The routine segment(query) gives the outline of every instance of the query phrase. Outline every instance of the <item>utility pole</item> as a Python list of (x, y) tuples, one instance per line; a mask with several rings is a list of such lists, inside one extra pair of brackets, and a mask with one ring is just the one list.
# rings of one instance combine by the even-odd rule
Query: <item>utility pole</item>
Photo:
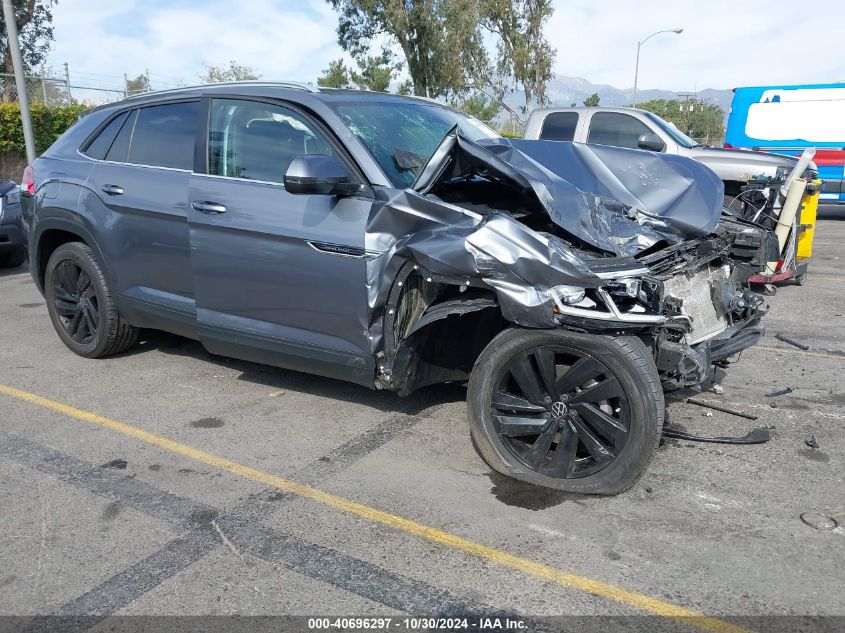
[(64, 66), (65, 78), (68, 106), (72, 105), (71, 89), (70, 85), (69, 74), (69, 67), (67, 61), (62, 65)]
[(147, 85), (147, 90), (148, 92), (152, 90), (151, 88), (149, 71), (148, 68), (145, 68), (145, 73)]
[(33, 163), (36, 157), (34, 137), (25, 80), (23, 63), (19, 46), (18, 33), (14, 10), (10, 0), (2, 0), (2, 7), (6, 25), (7, 39), (13, 66), (17, 91), (24, 137), (27, 160), (29, 164)]
[(41, 70), (41, 79), (42, 89), (43, 103), (45, 107), (48, 105), (47, 93), (45, 79), (45, 69), (42, 63)]

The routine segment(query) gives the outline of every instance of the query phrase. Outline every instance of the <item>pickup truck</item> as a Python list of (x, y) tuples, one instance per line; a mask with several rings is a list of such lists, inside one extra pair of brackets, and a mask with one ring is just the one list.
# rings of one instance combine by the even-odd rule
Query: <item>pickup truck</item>
[[(792, 157), (761, 152), (719, 148), (698, 144), (674, 126), (653, 113), (639, 109), (623, 107), (564, 107), (536, 109), (531, 113), (526, 126), (525, 139), (580, 142), (654, 151), (685, 156), (704, 164), (713, 170), (725, 185), (725, 204), (729, 205), (739, 195), (741, 186), (756, 176), (777, 176), (790, 172), (798, 160)], [(815, 165), (811, 163), (811, 170), (816, 170)]]

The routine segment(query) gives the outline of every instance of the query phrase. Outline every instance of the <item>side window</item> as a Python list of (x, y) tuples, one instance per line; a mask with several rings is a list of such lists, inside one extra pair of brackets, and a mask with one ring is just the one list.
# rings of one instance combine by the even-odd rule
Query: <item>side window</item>
[(137, 117), (137, 110), (132, 111), (124, 122), (114, 141), (106, 154), (106, 160), (118, 162), (126, 162), (127, 160), (130, 142)]
[(281, 183), (288, 166), (295, 157), (307, 154), (334, 155), (332, 146), (316, 129), (312, 123), (294, 111), (283, 107), (264, 103), (230, 99), (213, 99), (209, 135), (209, 174), (223, 176)]
[(599, 112), (592, 115), (587, 143), (591, 143), (638, 149), (638, 136), (652, 132), (644, 123), (629, 115), (620, 113), (607, 113)]
[(140, 108), (132, 137), (127, 163), (185, 169), (189, 170), (193, 168), (196, 131), (199, 119), (199, 102), (186, 102)]
[(88, 145), (84, 152), (87, 155), (93, 158), (103, 160), (129, 113), (125, 112), (118, 115), (112, 119)]
[(577, 112), (552, 112), (545, 118), (540, 135), (540, 140), (569, 141), (573, 141), (579, 116)]

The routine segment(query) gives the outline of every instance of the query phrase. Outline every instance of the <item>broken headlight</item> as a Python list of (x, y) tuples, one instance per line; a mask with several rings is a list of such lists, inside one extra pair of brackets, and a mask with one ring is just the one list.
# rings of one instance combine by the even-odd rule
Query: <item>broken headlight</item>
[(553, 299), (568, 305), (571, 305), (579, 303), (585, 298), (585, 289), (577, 286), (561, 285), (551, 287), (550, 291)]

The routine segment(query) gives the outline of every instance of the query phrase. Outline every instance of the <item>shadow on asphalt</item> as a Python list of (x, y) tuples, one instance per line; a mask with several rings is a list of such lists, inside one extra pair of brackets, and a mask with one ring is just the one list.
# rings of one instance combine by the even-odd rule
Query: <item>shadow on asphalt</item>
[(385, 412), (392, 412), (410, 415), (417, 415), (431, 407), (447, 403), (462, 402), (466, 400), (466, 388), (455, 384), (435, 385), (421, 389), (405, 397), (401, 397), (390, 391), (372, 390), (353, 383), (211, 354), (199, 342), (161, 331), (145, 330), (139, 345), (113, 358), (130, 356), (156, 350), (164, 354), (183, 356), (242, 372), (237, 379), (275, 389), (282, 389), (364, 405)]

